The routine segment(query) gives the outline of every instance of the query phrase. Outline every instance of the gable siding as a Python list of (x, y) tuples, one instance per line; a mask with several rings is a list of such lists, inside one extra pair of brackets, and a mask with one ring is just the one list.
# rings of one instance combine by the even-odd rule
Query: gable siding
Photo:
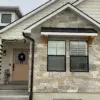
[(77, 7), (85, 13), (87, 14), (99, 22), (100, 22), (100, 0), (84, 0), (84, 2), (80, 3)]

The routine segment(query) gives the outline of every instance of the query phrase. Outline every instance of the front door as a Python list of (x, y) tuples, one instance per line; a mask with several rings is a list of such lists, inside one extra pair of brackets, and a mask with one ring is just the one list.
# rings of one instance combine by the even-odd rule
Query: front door
[(12, 81), (28, 81), (28, 70), (29, 72), (28, 65), (28, 57), (29, 53), (28, 55), (28, 50), (22, 49), (14, 49), (14, 50), (13, 54), (14, 52), (13, 56), (14, 54), (13, 61), (14, 59), (13, 63), (14, 62), (12, 70)]

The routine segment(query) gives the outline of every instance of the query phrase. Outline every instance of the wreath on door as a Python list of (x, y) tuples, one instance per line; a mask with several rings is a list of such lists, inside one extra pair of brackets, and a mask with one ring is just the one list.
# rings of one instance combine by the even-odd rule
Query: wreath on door
[(18, 56), (18, 61), (19, 59), (20, 63), (23, 63), (24, 62), (26, 58), (24, 53), (20, 53)]

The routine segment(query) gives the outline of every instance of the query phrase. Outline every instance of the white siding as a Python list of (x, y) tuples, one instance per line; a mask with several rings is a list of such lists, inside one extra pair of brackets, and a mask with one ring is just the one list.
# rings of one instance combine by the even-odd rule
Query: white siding
[(84, 2), (80, 3), (77, 7), (85, 13), (87, 14), (99, 22), (100, 22), (100, 0), (84, 0)]

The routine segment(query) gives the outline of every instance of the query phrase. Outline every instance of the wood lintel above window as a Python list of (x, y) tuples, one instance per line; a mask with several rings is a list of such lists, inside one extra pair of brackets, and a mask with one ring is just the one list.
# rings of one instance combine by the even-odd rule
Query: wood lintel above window
[(48, 35), (44, 35), (46, 36), (43, 36), (45, 43), (48, 44)]
[(91, 44), (92, 44), (92, 43), (95, 39), (96, 37), (91, 36), (89, 37), (88, 38), (88, 43)]

